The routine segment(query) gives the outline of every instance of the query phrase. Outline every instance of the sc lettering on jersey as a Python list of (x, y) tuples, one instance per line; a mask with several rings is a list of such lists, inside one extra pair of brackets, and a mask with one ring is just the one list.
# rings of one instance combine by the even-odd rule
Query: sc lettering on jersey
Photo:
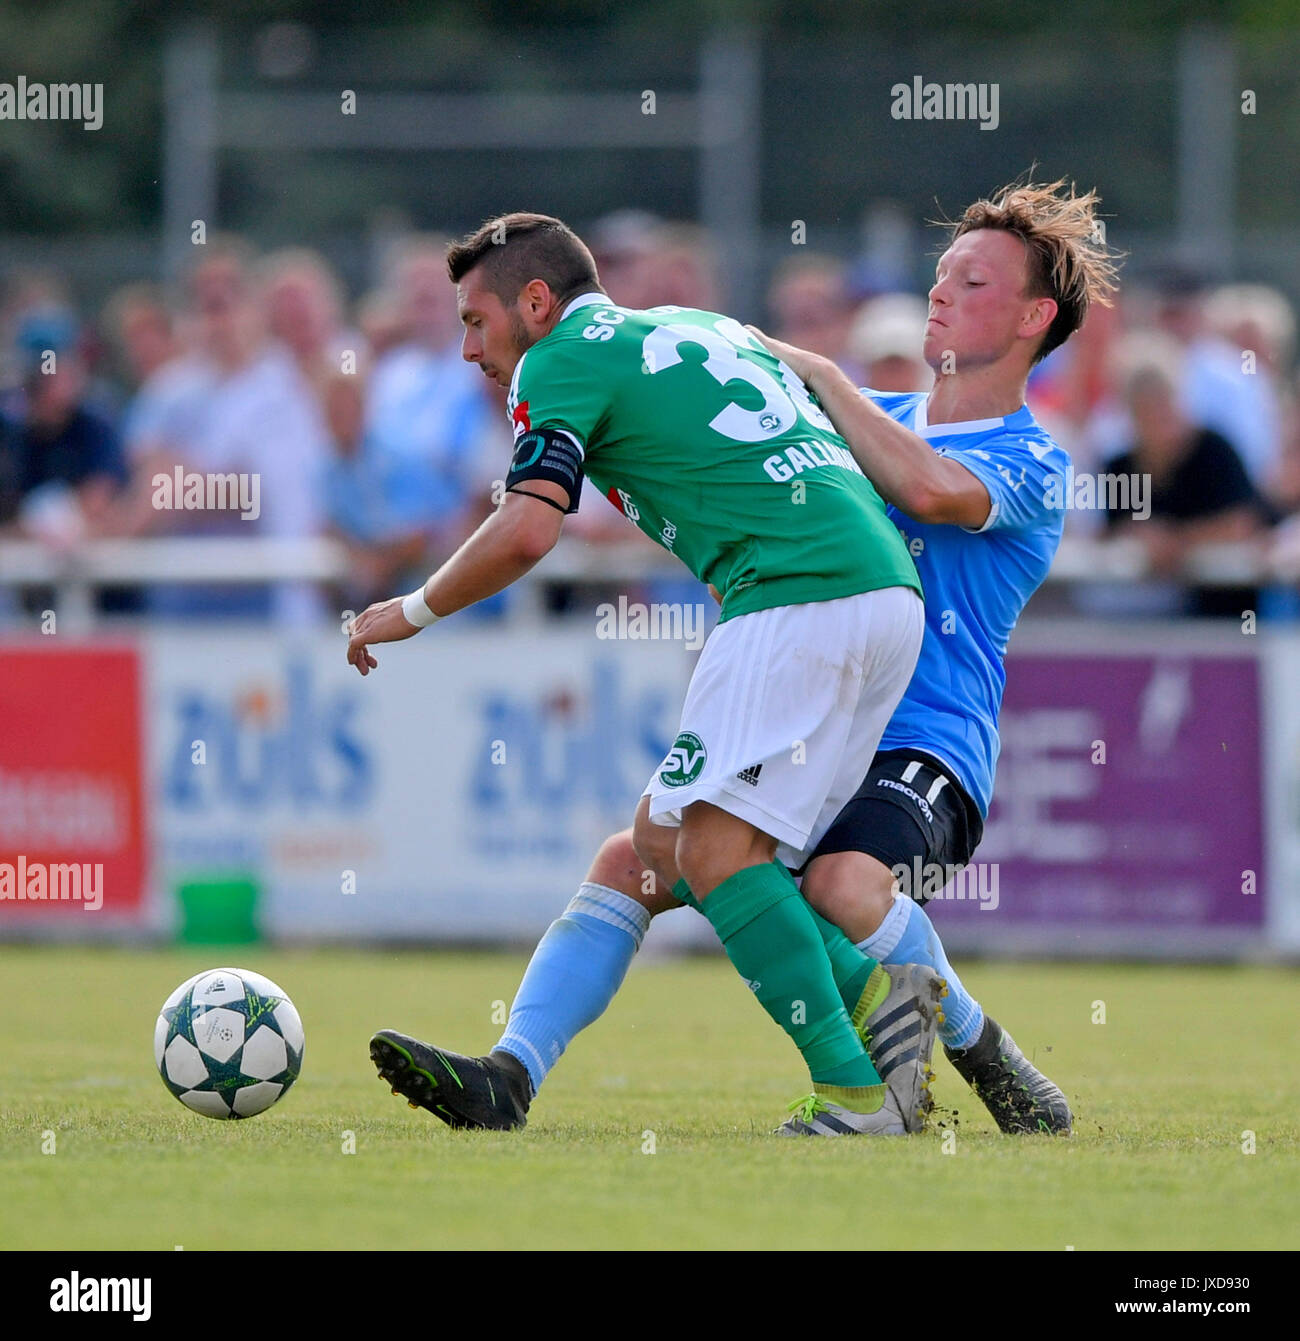
[(625, 314), (613, 308), (601, 308), (592, 313), (593, 323), (584, 328), (582, 334), (585, 339), (604, 342), (613, 337), (616, 326), (625, 320)]

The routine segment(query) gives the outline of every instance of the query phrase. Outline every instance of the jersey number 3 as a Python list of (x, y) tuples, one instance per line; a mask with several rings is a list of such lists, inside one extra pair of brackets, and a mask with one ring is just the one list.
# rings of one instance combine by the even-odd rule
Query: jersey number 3
[(716, 415), (708, 425), (717, 432), (738, 442), (756, 442), (778, 436), (793, 427), (802, 412), (806, 420), (816, 428), (834, 432), (833, 426), (809, 396), (803, 384), (784, 363), (780, 363), (781, 383), (748, 354), (761, 348), (739, 322), (727, 317), (716, 323), (714, 329), (673, 323), (657, 327), (643, 341), (643, 356), (648, 370), (652, 375), (683, 362), (679, 347), (688, 343), (703, 347), (707, 356), (701, 367), (722, 386), (739, 379), (755, 389), (764, 400), (758, 409), (746, 409), (733, 402)]

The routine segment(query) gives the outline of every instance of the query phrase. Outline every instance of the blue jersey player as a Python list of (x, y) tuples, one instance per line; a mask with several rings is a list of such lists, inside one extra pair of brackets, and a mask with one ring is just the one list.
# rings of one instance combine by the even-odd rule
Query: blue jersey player
[(1079, 327), (1091, 300), (1107, 301), (1115, 271), (1097, 237), (1094, 194), (1079, 196), (1058, 184), (1013, 186), (966, 209), (937, 265), (924, 338), (924, 355), (936, 376), (928, 395), (860, 394), (833, 363), (769, 340), (769, 346), (795, 368), (847, 439), (907, 540), (925, 588), (926, 632), (916, 671), (884, 734), (865, 782), (820, 842), (806, 867), (802, 890), (814, 908), (880, 961), (929, 963), (947, 979), (950, 995), (941, 1034), (947, 1057), (985, 1103), (1003, 1132), (1070, 1131), (1071, 1117), (1064, 1095), (1028, 1062), (1009, 1036), (963, 988), (922, 905), (939, 880), (911, 889), (918, 871), (948, 872), (968, 862), (980, 839), (993, 790), (1007, 641), (1024, 606), (1048, 573), (1062, 534), (1061, 485), (1070, 461), (1023, 404), (1029, 369)]
[[(963, 988), (922, 905), (931, 884), (912, 889), (895, 871), (951, 870), (969, 861), (980, 839), (993, 788), (1007, 641), (1024, 605), (1047, 574), (1061, 536), (1060, 484), (1069, 460), (1023, 404), (1029, 369), (1080, 327), (1091, 301), (1107, 302), (1115, 274), (1094, 222), (1097, 196), (1057, 184), (1016, 184), (970, 206), (956, 223), (930, 292), (923, 352), (936, 377), (929, 395), (861, 392), (828, 360), (773, 340), (765, 341), (806, 382), (849, 445), (907, 538), (925, 589), (926, 629), (916, 671), (884, 734), (867, 777), (804, 865), (802, 890), (809, 903), (869, 955), (886, 965), (925, 964), (946, 978), (950, 992), (940, 1033), (947, 1056), (1006, 1133), (1070, 1132), (1072, 1118), (1063, 1092), (1030, 1064), (1007, 1034)], [(497, 1128), (521, 1127), (530, 1100), (572, 1037), (601, 1014), (617, 990), (653, 915), (679, 905), (645, 870), (627, 831), (605, 841), (578, 893), (535, 950), (498, 1046), (484, 1059), (439, 1053), (460, 1084), (444, 1088), (452, 1125)], [(872, 1054), (882, 1075), (906, 1058), (906, 1039), (892, 1038), (889, 1055)], [(834, 1125), (808, 1120), (806, 1135), (834, 1134)]]
[[(977, 478), (988, 494), (987, 516), (980, 525), (922, 520), (891, 502), (889, 513), (908, 541), (926, 592), (926, 632), (916, 669), (861, 787), (824, 836), (805, 868), (802, 890), (813, 906), (880, 962), (930, 962), (946, 978), (950, 993), (940, 1034), (948, 1058), (984, 1100), (1004, 1131), (1070, 1130), (1070, 1113), (1063, 1094), (1026, 1061), (1008, 1034), (983, 1012), (952, 969), (923, 905), (975, 852), (988, 813), (999, 746), (998, 725), (1007, 641), (1022, 609), (1048, 573), (1061, 536), (1064, 518), (1048, 481), (1063, 479), (1069, 459), (1022, 404), (1013, 414), (930, 424), (925, 394), (893, 395), (865, 392), (866, 401), (926, 444), (933, 453)], [(829, 371), (809, 366), (810, 386), (840, 413), (843, 390), (830, 382)]]

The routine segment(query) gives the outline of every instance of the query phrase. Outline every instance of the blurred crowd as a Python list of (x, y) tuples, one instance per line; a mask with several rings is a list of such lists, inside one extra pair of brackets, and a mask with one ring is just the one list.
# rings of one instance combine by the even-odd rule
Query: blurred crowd
[[(93, 320), (79, 310), (57, 275), (9, 275), (0, 308), (0, 541), (24, 536), (60, 552), (102, 537), (207, 536), (331, 538), (345, 548), (347, 576), (334, 585), (289, 581), (258, 584), (174, 583), (100, 593), (101, 610), (134, 613), (312, 620), (411, 589), (489, 513), (512, 449), (503, 392), (460, 358), (460, 330), (440, 237), (412, 236), (394, 245), (374, 288), (350, 302), (338, 277), (319, 254), (295, 248), (259, 255), (241, 238), (211, 239), (176, 292), (135, 284), (115, 293)], [(1172, 270), (1125, 282), (1116, 308), (1093, 310), (1083, 330), (1035, 370), (1029, 390), (1030, 407), (1073, 456), (1076, 473), (1142, 478), (1148, 487), (1121, 506), (1072, 506), (1066, 531), (1138, 543), (1150, 568), (1148, 580), (1080, 593), (1078, 603), (1110, 612), (1237, 614), (1255, 594), (1182, 581), (1185, 555), (1209, 541), (1261, 542), (1291, 532), (1300, 509), (1300, 423), (1296, 415), (1295, 314), (1280, 292), (1258, 285), (1207, 286), (1190, 274)], [(932, 374), (919, 357), (927, 304), (922, 289), (870, 265), (795, 248), (770, 274), (762, 320), (775, 336), (836, 359), (860, 385), (894, 391), (927, 390)], [(607, 293), (624, 306), (724, 307), (714, 242), (697, 227), (624, 210), (586, 229)], [(257, 475), (257, 516), (231, 507), (186, 506), (155, 482), (194, 475)], [(568, 531), (594, 546), (650, 547), (591, 487)], [(30, 611), (46, 608), (49, 591), (0, 589), (0, 600)], [(1286, 614), (1288, 592), (1264, 593)]]
[[(240, 238), (209, 241), (178, 295), (137, 284), (115, 293), (94, 324), (78, 320), (56, 278), (28, 274), (11, 283), (2, 316), (9, 352), (0, 453), (0, 526), (66, 549), (87, 537), (198, 536), (333, 537), (346, 546), (348, 578), (335, 593), (301, 583), (232, 586), (164, 585), (123, 596), (122, 604), (158, 614), (267, 615), (297, 621), (394, 593), (454, 548), (485, 515), (510, 442), (502, 408), (479, 373), (460, 359), (454, 293), (447, 280), (440, 238), (413, 238), (396, 249), (380, 285), (349, 310), (338, 278), (319, 255), (299, 248), (258, 256)], [(181, 507), (175, 490), (157, 491), (155, 480), (179, 476), (257, 475), (257, 515), (228, 506)]]

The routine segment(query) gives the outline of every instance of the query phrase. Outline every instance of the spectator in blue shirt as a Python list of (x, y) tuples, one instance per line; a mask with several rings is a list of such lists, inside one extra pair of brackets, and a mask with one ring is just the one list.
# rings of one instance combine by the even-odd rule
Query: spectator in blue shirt
[(62, 308), (45, 308), (29, 312), (20, 323), (16, 341), (23, 388), (13, 404), (6, 467), (0, 474), (8, 483), (9, 497), (1, 503), (0, 522), (13, 522), (22, 533), (65, 547), (97, 529), (127, 476), (119, 439), (112, 423), (87, 401), (87, 369), (77, 347), (78, 331), (74, 316)]
[[(78, 347), (79, 332), (74, 316), (62, 307), (40, 307), (27, 312), (16, 331), (16, 353), (22, 381), (20, 394), (13, 401), (8, 429), (0, 438), (0, 527), (64, 550), (86, 538), (101, 533), (109, 524), (115, 498), (128, 477), (115, 425), (89, 403), (87, 367)], [(124, 592), (104, 591), (97, 600), (100, 610), (134, 609), (134, 599)], [(49, 593), (29, 593), (28, 609), (43, 609), (50, 601)]]

